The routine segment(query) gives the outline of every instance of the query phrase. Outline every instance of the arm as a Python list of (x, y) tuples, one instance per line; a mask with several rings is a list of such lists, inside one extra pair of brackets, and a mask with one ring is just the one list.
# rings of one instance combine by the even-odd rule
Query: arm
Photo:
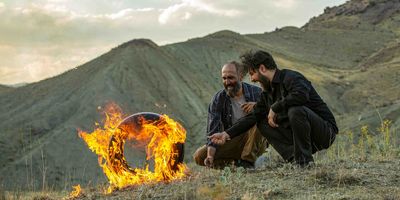
[(242, 104), (241, 107), (246, 114), (248, 114), (252, 112), (254, 108), (256, 103), (259, 101), (262, 94), (262, 89), (256, 86), (251, 85), (247, 84), (243, 84), (246, 92), (246, 103)]
[(282, 111), (287, 108), (294, 106), (298, 106), (303, 105), (307, 103), (309, 99), (310, 86), (310, 82), (303, 76), (298, 74), (286, 77), (284, 78), (283, 83), (288, 92), (287, 96), (284, 98), (274, 103), (271, 107), (272, 110), (276, 113), (278, 113)]
[(256, 103), (257, 102), (245, 102), (247, 103), (243, 103), (241, 106), (242, 110), (246, 113), (248, 114), (251, 113), (251, 112), (253, 109)]
[(236, 122), (232, 127), (227, 130), (226, 131), (227, 134), (232, 138), (241, 134), (245, 132), (253, 126), (259, 121), (265, 119), (266, 119), (267, 113), (268, 108), (267, 107), (265, 96), (267, 94), (263, 92), (262, 95), (255, 105), (253, 111), (249, 114), (244, 117), (243, 117)]
[(207, 149), (207, 156), (205, 160), (204, 161), (205, 166), (212, 167), (214, 159), (214, 157), (216, 152), (216, 148), (212, 146), (208, 146)]
[[(217, 93), (213, 98), (208, 108), (207, 130), (207, 136), (209, 136), (210, 136), (215, 133), (220, 132), (223, 130), (223, 125), (221, 119), (221, 108), (219, 107), (218, 106), (220, 98), (218, 97), (219, 93)], [(216, 144), (212, 143), (212, 141), (207, 137), (207, 146), (209, 147), (211, 146), (215, 148), (218, 146)]]

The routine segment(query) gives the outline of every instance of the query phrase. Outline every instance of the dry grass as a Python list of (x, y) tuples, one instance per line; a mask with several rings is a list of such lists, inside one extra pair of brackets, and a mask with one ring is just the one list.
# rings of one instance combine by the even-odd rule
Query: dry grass
[(398, 134), (391, 127), (390, 121), (383, 121), (381, 126), (373, 133), (366, 125), (358, 132), (349, 132), (340, 134), (334, 144), (329, 150), (317, 153), (315, 157), (316, 163), (315, 167), (305, 169), (283, 162), (274, 150), (270, 149), (263, 155), (269, 158), (258, 168), (254, 170), (246, 170), (242, 168), (228, 167), (222, 170), (217, 170), (200, 167), (191, 163), (187, 164), (191, 170), (190, 175), (183, 180), (173, 182), (134, 186), (108, 194), (103, 194), (107, 185), (83, 188), (83, 193), (77, 198), (69, 198), (69, 191), (57, 192), (5, 192), (0, 190), (0, 199), (217, 199), (336, 199), (400, 199), (400, 152)]

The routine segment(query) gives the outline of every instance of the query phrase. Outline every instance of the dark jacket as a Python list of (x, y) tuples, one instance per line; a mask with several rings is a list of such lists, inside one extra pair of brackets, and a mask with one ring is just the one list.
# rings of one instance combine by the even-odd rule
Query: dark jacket
[[(214, 95), (210, 104), (209, 105), (208, 109), (207, 132), (207, 137), (215, 133), (223, 131), (229, 129), (232, 125), (232, 106), (230, 98), (224, 89), (218, 92)], [(246, 102), (255, 102), (259, 101), (262, 90), (259, 87), (242, 82), (242, 86), (244, 95)], [(210, 146), (218, 147), (212, 143), (208, 138), (207, 140), (207, 146), (212, 145)]]
[(300, 73), (295, 71), (285, 69), (281, 70), (277, 69), (272, 81), (266, 91), (262, 92), (262, 95), (260, 99), (257, 103), (252, 113), (242, 118), (226, 131), (231, 137), (234, 137), (241, 134), (245, 130), (247, 130), (261, 120), (267, 120), (268, 113), (270, 108), (277, 114), (277, 124), (284, 127), (290, 126), (287, 117), (288, 108), (295, 106), (306, 106), (330, 124), (334, 132), (337, 133), (338, 129), (334, 116), (324, 101), (323, 101), (309, 81)]

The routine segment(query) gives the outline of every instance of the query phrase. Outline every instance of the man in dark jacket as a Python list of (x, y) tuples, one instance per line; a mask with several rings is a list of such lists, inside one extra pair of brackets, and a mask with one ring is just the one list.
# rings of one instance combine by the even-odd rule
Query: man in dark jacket
[(335, 119), (332, 113), (311, 84), (303, 75), (295, 71), (285, 69), (281, 70), (277, 68), (275, 62), (270, 54), (264, 51), (252, 51), (241, 55), (242, 63), (247, 67), (253, 82), (259, 82), (264, 90), (252, 113), (242, 118), (230, 128), (222, 132), (214, 134), (209, 137), (213, 143), (220, 145), (233, 138), (241, 134), (243, 131), (256, 124), (261, 133), (285, 160), (291, 162), (293, 161), (300, 166), (308, 166), (313, 160), (312, 154), (320, 150), (328, 148), (333, 142), (338, 131)]
[[(242, 82), (243, 74), (243, 67), (237, 62), (233, 61), (224, 65), (221, 71), (221, 77), (223, 82), (224, 88), (214, 95), (208, 109), (207, 136), (226, 130), (234, 123), (242, 117), (251, 112), (256, 101), (260, 100), (261, 88)], [(231, 163), (246, 167), (252, 167), (255, 161), (264, 151), (266, 147), (266, 142), (255, 126), (250, 126), (246, 129), (243, 129), (243, 134), (221, 146), (218, 147), (207, 138), (207, 144), (199, 148), (193, 155), (195, 162), (199, 165), (213, 167), (223, 167)]]

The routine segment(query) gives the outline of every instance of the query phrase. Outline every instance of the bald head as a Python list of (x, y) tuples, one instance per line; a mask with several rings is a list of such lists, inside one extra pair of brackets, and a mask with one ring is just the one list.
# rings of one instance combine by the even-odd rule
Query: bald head
[(223, 66), (221, 70), (222, 74), (225, 73), (229, 73), (238, 75), (238, 71), (236, 67), (234, 66), (236, 65), (230, 64), (227, 64), (223, 65)]
[(223, 84), (228, 95), (232, 97), (238, 96), (241, 88), (241, 83), (242, 77), (240, 71), (240, 64), (234, 61), (223, 65), (221, 72), (221, 76), (223, 80)]
[(226, 72), (228, 71), (234, 73), (236, 73), (241, 80), (242, 76), (242, 65), (239, 63), (235, 61), (230, 61), (232, 62), (229, 62), (223, 65), (221, 70), (222, 72), (226, 71)]

